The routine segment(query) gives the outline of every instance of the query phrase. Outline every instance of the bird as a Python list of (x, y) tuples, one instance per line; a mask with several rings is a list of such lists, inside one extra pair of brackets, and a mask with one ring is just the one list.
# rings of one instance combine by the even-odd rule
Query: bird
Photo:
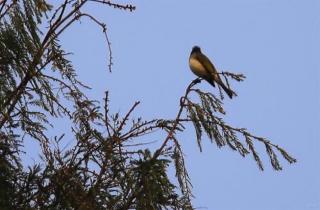
[(193, 73), (197, 76), (204, 79), (214, 87), (216, 82), (226, 93), (230, 98), (231, 100), (235, 93), (223, 83), (216, 69), (210, 60), (206, 55), (201, 52), (201, 48), (198, 46), (194, 46), (192, 49), (189, 59), (189, 66)]

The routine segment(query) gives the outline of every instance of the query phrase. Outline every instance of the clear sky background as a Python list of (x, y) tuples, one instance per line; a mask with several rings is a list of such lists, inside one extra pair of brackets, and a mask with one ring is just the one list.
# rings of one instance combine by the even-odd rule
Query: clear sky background
[[(100, 101), (104, 96), (104, 90), (110, 90), (111, 104), (112, 110), (124, 113), (137, 100), (142, 102), (134, 115), (141, 116), (145, 119), (160, 118), (174, 118), (178, 110), (179, 100), (187, 86), (195, 77), (189, 69), (188, 58), (193, 45), (199, 45), (219, 70), (225, 70), (244, 74), (248, 77), (243, 83), (231, 83), (239, 96), (231, 100), (226, 97), (225, 104), (227, 115), (224, 121), (237, 127), (246, 127), (255, 135), (267, 137), (273, 142), (283, 147), (298, 160), (298, 164), (290, 165), (280, 158), (284, 170), (279, 172), (272, 170), (264, 148), (258, 146), (260, 154), (264, 162), (265, 172), (260, 172), (251, 156), (244, 158), (227, 148), (219, 149), (204, 138), (204, 150), (201, 154), (197, 147), (193, 128), (189, 127), (179, 138), (183, 146), (195, 196), (194, 205), (200, 209), (241, 210), (320, 210), (320, 160), (319, 156), (320, 118), (320, 60), (320, 0), (258, 0), (154, 1), (144, 0), (129, 2), (122, 0), (121, 3), (133, 3), (138, 9), (132, 13), (106, 7), (94, 6), (85, 8), (107, 24), (109, 37), (112, 44), (113, 62), (113, 73), (108, 73), (107, 64), (108, 53), (101, 30), (85, 19), (75, 25), (61, 37), (65, 49), (74, 53), (71, 58), (79, 72), (79, 77), (94, 89), (87, 93)], [(199, 85), (204, 91), (218, 92), (205, 82)], [(158, 144), (163, 140), (159, 137)]]

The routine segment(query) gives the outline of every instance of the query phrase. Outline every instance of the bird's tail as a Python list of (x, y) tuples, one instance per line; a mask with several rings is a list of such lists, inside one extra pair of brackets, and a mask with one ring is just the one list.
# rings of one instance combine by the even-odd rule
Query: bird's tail
[(231, 100), (233, 96), (236, 95), (230, 88), (226, 87), (226, 86), (223, 82), (219, 82), (219, 84), (226, 93), (230, 98)]

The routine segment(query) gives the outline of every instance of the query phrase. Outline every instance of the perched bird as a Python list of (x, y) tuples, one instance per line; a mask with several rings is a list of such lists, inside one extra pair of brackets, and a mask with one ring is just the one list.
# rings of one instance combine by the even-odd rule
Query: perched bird
[(227, 87), (222, 81), (216, 69), (212, 63), (207, 56), (202, 53), (200, 47), (196, 46), (195, 45), (192, 49), (189, 59), (189, 64), (190, 68), (194, 74), (201, 78), (205, 79), (208, 82), (214, 87), (215, 87), (215, 82), (225, 91), (230, 98), (235, 94), (232, 90)]

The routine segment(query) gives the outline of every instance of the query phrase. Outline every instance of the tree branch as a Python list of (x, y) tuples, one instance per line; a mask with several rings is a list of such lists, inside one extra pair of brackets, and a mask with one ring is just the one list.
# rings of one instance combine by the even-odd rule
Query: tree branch
[(186, 99), (192, 88), (194, 86), (201, 81), (201, 80), (197, 78), (191, 82), (187, 88), (184, 96), (180, 98), (180, 108), (175, 119), (172, 127), (164, 141), (160, 147), (154, 154), (152, 158), (153, 159), (154, 159), (158, 158), (164, 148), (168, 142), (172, 137), (179, 123), (179, 120), (181, 116), (184, 106)]

